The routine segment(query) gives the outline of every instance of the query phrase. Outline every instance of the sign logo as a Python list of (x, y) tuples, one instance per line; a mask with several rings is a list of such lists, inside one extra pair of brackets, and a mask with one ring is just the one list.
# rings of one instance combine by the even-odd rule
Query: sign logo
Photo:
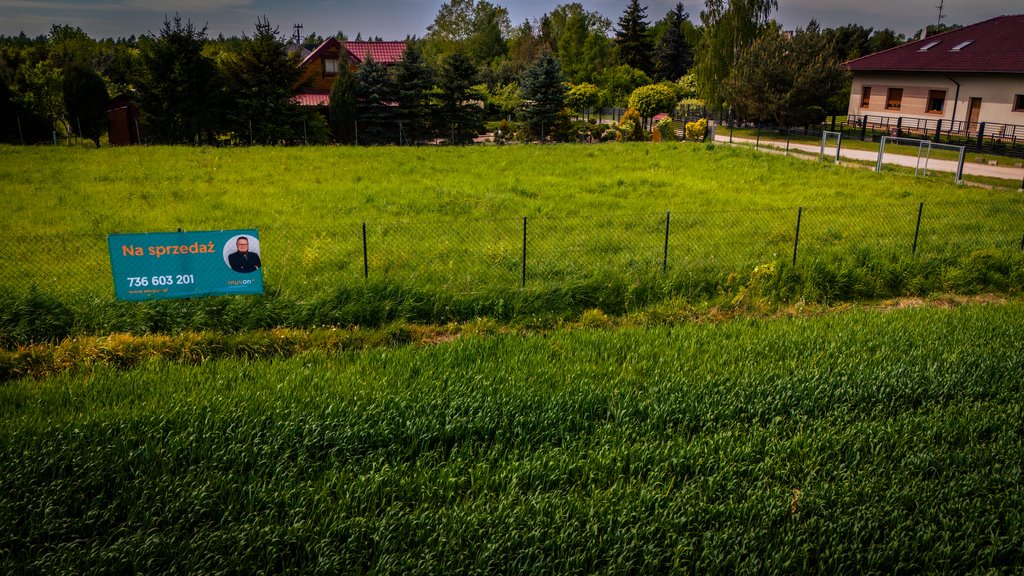
[(214, 231), (108, 235), (108, 244), (116, 296), (120, 300), (139, 301), (219, 295), (263, 294), (262, 262), (258, 231), (254, 229)]

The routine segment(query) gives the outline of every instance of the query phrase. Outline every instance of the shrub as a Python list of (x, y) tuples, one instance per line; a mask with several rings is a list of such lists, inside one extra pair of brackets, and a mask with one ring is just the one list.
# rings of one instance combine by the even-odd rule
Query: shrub
[(676, 139), (671, 123), (672, 123), (672, 118), (666, 116), (655, 125), (655, 133), (658, 137), (658, 140), (668, 142), (675, 141)]
[(646, 140), (642, 119), (638, 111), (630, 107), (623, 115), (619, 123), (619, 139), (623, 141), (642, 141)]
[(707, 128), (707, 120), (703, 118), (697, 121), (685, 123), (685, 138), (692, 141), (703, 140), (705, 136)]

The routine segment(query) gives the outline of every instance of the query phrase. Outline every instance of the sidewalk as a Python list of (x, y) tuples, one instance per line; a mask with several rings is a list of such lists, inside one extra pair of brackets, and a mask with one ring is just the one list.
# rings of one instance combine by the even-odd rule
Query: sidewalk
[[(912, 156), (887, 153), (884, 160), (886, 164), (891, 164), (913, 168), (918, 167), (922, 170), (956, 173), (957, 161), (951, 160), (925, 159)], [(1024, 168), (1005, 167), (965, 162), (963, 174), (996, 178), (1020, 182), (1024, 179)], [(843, 148), (841, 152), (841, 159), (871, 162), (872, 166), (877, 162), (877, 152)], [(791, 142), (788, 148), (817, 156), (821, 150), (819, 145)], [(774, 152), (784, 151), (785, 142), (770, 140), (762, 140), (759, 149)], [(755, 139), (732, 137), (732, 143), (752, 146), (756, 143)], [(729, 135), (720, 133), (715, 136), (715, 143), (729, 144)], [(834, 157), (835, 153), (834, 141), (832, 146), (826, 146), (825, 153), (827, 157)]]

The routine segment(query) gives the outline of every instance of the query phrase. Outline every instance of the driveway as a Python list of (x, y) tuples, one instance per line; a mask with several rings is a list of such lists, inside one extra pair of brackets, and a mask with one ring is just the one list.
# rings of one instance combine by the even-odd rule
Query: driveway
[[(915, 156), (886, 153), (885, 163), (913, 168), (918, 167), (923, 170), (946, 172), (955, 174), (958, 162), (954, 160), (925, 159)], [(1010, 180), (1020, 182), (1024, 181), (1024, 168), (993, 166), (986, 164), (965, 162), (963, 174)], [(841, 152), (841, 158), (852, 160), (869, 162), (873, 164), (877, 162), (877, 152), (843, 148)], [(820, 145), (790, 142), (789, 149), (818, 154), (820, 150)], [(761, 149), (778, 151), (780, 142), (762, 140)], [(757, 142), (753, 139), (733, 137), (732, 142), (747, 145), (753, 145)], [(729, 144), (729, 135), (720, 133), (715, 136), (715, 143)], [(833, 140), (832, 146), (826, 146), (825, 155), (834, 157), (835, 149)]]

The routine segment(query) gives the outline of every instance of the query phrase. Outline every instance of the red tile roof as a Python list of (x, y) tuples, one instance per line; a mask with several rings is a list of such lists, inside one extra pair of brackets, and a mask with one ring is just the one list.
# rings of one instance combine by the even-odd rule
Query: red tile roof
[(1024, 74), (1024, 14), (999, 17), (909, 43), (847, 62), (849, 69), (853, 71), (906, 71), (952, 73), (1003, 73)]
[(293, 96), (292, 101), (301, 106), (328, 106), (330, 100), (329, 93), (323, 92), (310, 92), (308, 93), (300, 93)]
[(333, 37), (327, 39), (305, 57), (300, 65), (304, 68), (319, 57), (330, 47), (339, 47), (347, 50), (350, 60), (356, 64), (360, 64), (368, 54), (377, 62), (388, 65), (397, 63), (402, 59), (407, 45), (404, 41), (382, 41), (378, 42), (354, 41), (340, 42)]
[(406, 47), (406, 43), (402, 41), (382, 41), (378, 42), (356, 41), (347, 41), (343, 43), (350, 54), (354, 57), (354, 61), (358, 63), (366, 59), (368, 53), (374, 61), (384, 64), (393, 64), (399, 62), (403, 57)]

